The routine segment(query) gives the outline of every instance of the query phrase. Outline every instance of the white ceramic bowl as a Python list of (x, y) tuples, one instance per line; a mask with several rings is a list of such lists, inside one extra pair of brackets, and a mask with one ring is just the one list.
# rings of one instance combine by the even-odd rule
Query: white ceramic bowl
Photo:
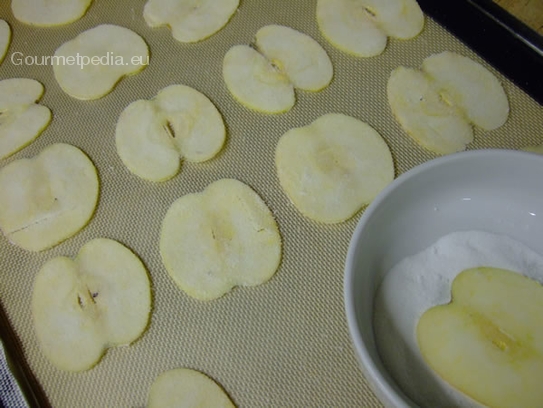
[(399, 388), (383, 366), (376, 347), (372, 323), (374, 295), (384, 273), (405, 257), (415, 254), (430, 246), (441, 237), (455, 231), (466, 230), (479, 230), (506, 235), (529, 246), (538, 253), (543, 254), (543, 156), (530, 153), (508, 150), (478, 150), (445, 156), (428, 162), (403, 174), (382, 191), (366, 210), (357, 225), (350, 244), (345, 267), (344, 287), (345, 307), (350, 333), (364, 373), (377, 396), (388, 407), (413, 407), (417, 406)]

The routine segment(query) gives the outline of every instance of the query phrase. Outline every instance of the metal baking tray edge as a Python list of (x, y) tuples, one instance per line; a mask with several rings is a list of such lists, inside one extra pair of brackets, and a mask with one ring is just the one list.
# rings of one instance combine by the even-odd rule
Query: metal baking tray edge
[(506, 11), (491, 0), (418, 0), (419, 5), (426, 14), (435, 20), (476, 52), (540, 104), (543, 104), (543, 37)]
[[(543, 37), (531, 29), (490, 0), (417, 0), (424, 13), (435, 20), (476, 52), (539, 103), (543, 105)], [(29, 407), (50, 407), (46, 397), (24, 361), (20, 345), (14, 335), (7, 318), (0, 304), (0, 336), (8, 366), (18, 384)]]

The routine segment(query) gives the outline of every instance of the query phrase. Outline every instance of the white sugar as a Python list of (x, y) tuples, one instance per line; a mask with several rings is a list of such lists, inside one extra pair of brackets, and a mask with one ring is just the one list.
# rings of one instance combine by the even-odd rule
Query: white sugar
[(485, 266), (508, 269), (522, 274), (543, 283), (543, 257), (523, 244), (508, 237), (479, 231), (465, 231), (452, 233), (443, 237), (430, 247), (415, 255), (402, 260), (387, 273), (377, 292), (375, 303), (374, 326), (376, 339), (383, 362), (393, 377), (407, 395), (421, 406), (430, 407), (456, 406), (463, 407), (480, 407), (482, 406), (452, 388), (429, 369), (423, 360), (416, 341), (416, 325), (422, 313), (431, 307), (449, 302), (451, 285), (457, 274), (466, 269), (481, 266)]

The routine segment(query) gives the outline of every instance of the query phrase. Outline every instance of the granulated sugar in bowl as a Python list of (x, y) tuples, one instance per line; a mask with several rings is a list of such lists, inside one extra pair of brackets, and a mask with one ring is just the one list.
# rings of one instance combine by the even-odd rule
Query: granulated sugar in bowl
[(344, 285), (345, 308), (351, 337), (364, 374), (378, 397), (388, 407), (419, 407), (454, 406), (477, 407), (481, 405), (450, 385), (436, 374), (422, 358), (416, 339), (416, 326), (421, 314), (430, 307), (450, 302), (451, 281), (464, 269), (479, 266), (503, 268), (517, 272), (543, 283), (543, 155), (507, 150), (479, 150), (448, 155), (428, 162), (401, 175), (382, 192), (365, 211), (354, 232), (346, 259)]

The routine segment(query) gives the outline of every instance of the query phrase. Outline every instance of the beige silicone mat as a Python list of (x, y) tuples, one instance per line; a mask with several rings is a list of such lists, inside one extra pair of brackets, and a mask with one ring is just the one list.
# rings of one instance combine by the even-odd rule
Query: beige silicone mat
[[(324, 113), (342, 112), (367, 122), (383, 135), (394, 155), (397, 175), (433, 157), (412, 142), (393, 119), (387, 103), (385, 89), (389, 72), (400, 64), (417, 67), (427, 55), (448, 49), (482, 60), (429, 18), (422, 34), (412, 41), (390, 41), (385, 54), (369, 59), (353, 58), (331, 47), (319, 33), (315, 19), (315, 1), (241, 0), (240, 8), (225, 28), (205, 42), (187, 45), (174, 41), (167, 29), (148, 29), (142, 17), (143, 1), (95, 0), (84, 18), (66, 27), (45, 29), (33, 28), (16, 22), (6, 1), (0, 2), (0, 14), (13, 28), (13, 41), (0, 71), (0, 78), (27, 77), (42, 81), (46, 90), (42, 102), (52, 110), (54, 118), (48, 129), (31, 145), (10, 158), (0, 161), (0, 167), (20, 158), (33, 156), (54, 142), (68, 142), (84, 150), (97, 166), (101, 182), (101, 196), (95, 215), (86, 229), (57, 247), (41, 253), (29, 253), (12, 245), (0, 235), (0, 299), (23, 354), (18, 359), (27, 363), (41, 389), (38, 394), (54, 407), (144, 407), (148, 388), (159, 372), (178, 367), (188, 367), (200, 370), (218, 381), (239, 407), (332, 407), (370, 407), (379, 405), (361, 374), (349, 337), (343, 307), (343, 266), (350, 237), (361, 214), (340, 225), (320, 225), (302, 217), (281, 191), (274, 170), (274, 148), (280, 136), (290, 128), (306, 125)], [(109, 351), (98, 366), (88, 372), (73, 374), (58, 371), (41, 355), (33, 331), (29, 305), (34, 276), (45, 261), (59, 255), (74, 256), (84, 243), (99, 236), (119, 240), (140, 256), (148, 268), (153, 284), (154, 303), (150, 327), (134, 345)], [(201, 190), (213, 181), (225, 177), (237, 178), (254, 188), (273, 211), (283, 236), (283, 260), (275, 277), (260, 287), (236, 289), (219, 300), (206, 303), (193, 300), (176, 288), (162, 265), (158, 251), (159, 225), (170, 204), (181, 195)], [(209, 97), (222, 113), (228, 129), (227, 145), (217, 158), (203, 164), (184, 164), (178, 177), (161, 184), (146, 182), (129, 173), (115, 152), (114, 133), (117, 117), (128, 104), (137, 99), (153, 97), (161, 88), (176, 82), (192, 86)], [(298, 92), (296, 106), (287, 114), (268, 116), (247, 110), (232, 99), (221, 78), (222, 57), (231, 45), (250, 43), (257, 29), (271, 23), (287, 25), (313, 36), (328, 52), (335, 68), (334, 81), (321, 93)], [(10, 59), (15, 51), (27, 56), (50, 56), (65, 41), (100, 23), (114, 23), (130, 28), (143, 37), (151, 49), (151, 64), (142, 73), (123, 80), (111, 94), (97, 101), (80, 101), (67, 96), (57, 85), (50, 66), (15, 66)], [(477, 130), (472, 148), (517, 148), (543, 142), (543, 108), (498, 74), (510, 99), (511, 113), (508, 122), (498, 130), (485, 133)]]

